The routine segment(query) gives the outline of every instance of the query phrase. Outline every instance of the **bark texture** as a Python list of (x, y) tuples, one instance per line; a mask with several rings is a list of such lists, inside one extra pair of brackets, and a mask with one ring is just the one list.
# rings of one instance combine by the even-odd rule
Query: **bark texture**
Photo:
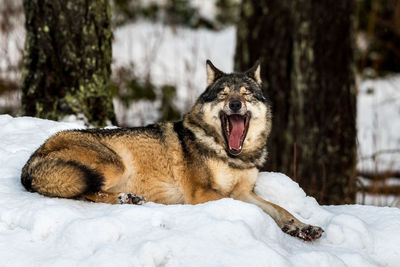
[(356, 94), (354, 77), (353, 26), (354, 2), (345, 0), (295, 0), (291, 1), (269, 0), (243, 0), (241, 10), (241, 20), (238, 25), (235, 69), (247, 69), (256, 59), (261, 59), (264, 87), (273, 107), (273, 127), (269, 142), (269, 157), (265, 170), (284, 172), (296, 180), (307, 193), (317, 198), (321, 204), (353, 203), (355, 199), (356, 157)]
[(116, 123), (112, 100), (112, 96), (109, 84), (112, 56), (111, 48), (112, 34), (110, 26), (110, 8), (108, 0), (24, 0), (27, 33), (24, 56), (24, 65), (22, 77), (22, 114), (56, 120), (70, 114), (84, 114), (91, 124), (98, 126), (104, 126), (107, 122)]

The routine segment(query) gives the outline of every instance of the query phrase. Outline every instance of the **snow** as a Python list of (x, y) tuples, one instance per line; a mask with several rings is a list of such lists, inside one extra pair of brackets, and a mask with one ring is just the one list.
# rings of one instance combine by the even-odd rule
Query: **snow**
[(381, 171), (386, 170), (400, 170), (400, 79), (400, 75), (386, 77), (383, 79), (366, 80), (361, 84), (360, 89), (358, 107), (358, 138), (360, 143), (359, 150), (359, 159), (358, 168), (364, 170), (377, 170)]
[(200, 17), (206, 18), (207, 19), (211, 21), (215, 20), (215, 19), (217, 15), (218, 11), (216, 7), (217, 1), (215, 0), (210, 0), (206, 1), (202, 0), (191, 0), (190, 2), (192, 7), (198, 10)]
[(230, 199), (225, 199), (197, 205), (164, 205), (149, 203), (140, 206), (128, 205), (113, 205), (47, 197), (25, 191), (20, 182), (20, 171), (32, 152), (50, 135), (63, 129), (82, 128), (81, 124), (58, 122), (27, 117), (14, 118), (8, 115), (0, 115), (0, 266), (364, 266), (400, 266), (400, 209), (394, 208), (353, 205), (337, 206), (320, 206), (313, 197), (308, 197), (298, 185), (285, 175), (278, 173), (260, 173), (255, 190), (258, 195), (287, 209), (303, 221), (323, 227), (326, 233), (316, 242), (305, 242), (283, 233), (271, 218), (254, 205)]
[[(400, 75), (392, 75), (384, 78), (376, 79), (369, 79), (365, 80), (360, 84), (359, 89), (357, 112), (358, 144), (358, 162), (357, 167), (359, 171), (378, 172), (396, 172), (400, 171)], [(393, 195), (378, 195), (364, 194), (358, 193), (356, 202), (380, 206), (387, 205), (400, 207), (400, 197)], [(400, 181), (398, 177), (395, 179), (387, 179), (377, 185), (389, 185), (393, 186), (398, 185)], [(372, 184), (370, 180), (360, 178), (359, 182), (363, 185), (368, 186), (375, 186), (378, 184)]]

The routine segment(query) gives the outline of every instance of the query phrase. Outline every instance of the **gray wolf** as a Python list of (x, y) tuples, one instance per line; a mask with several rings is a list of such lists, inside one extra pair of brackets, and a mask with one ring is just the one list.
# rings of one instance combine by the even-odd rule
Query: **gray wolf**
[(22, 169), (21, 182), (28, 191), (35, 192), (51, 197), (76, 198), (115, 204), (120, 203), (140, 204), (146, 201), (167, 204), (193, 204), (216, 200), (227, 197), (255, 204), (272, 217), (280, 228), (287, 233), (307, 241), (319, 238), (323, 231), (320, 227), (304, 224), (283, 208), (260, 198), (253, 191), (259, 172), (267, 157), (267, 141), (271, 128), (271, 109), (263, 92), (260, 76), (260, 66), (258, 62), (246, 72), (225, 74), (207, 60), (207, 88), (200, 96), (189, 113), (185, 115), (181, 121), (155, 124), (146, 127), (107, 129), (70, 130), (62, 131), (51, 137), (35, 151)]

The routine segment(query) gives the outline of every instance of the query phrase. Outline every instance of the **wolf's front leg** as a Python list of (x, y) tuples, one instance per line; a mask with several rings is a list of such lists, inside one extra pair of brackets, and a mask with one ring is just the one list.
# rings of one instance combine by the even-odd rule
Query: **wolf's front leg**
[(224, 196), (212, 189), (200, 187), (195, 187), (185, 195), (185, 204), (195, 204), (204, 203), (210, 201), (218, 200), (224, 198)]
[(113, 204), (133, 204), (140, 205), (144, 203), (145, 202), (145, 198), (134, 194), (106, 192), (103, 191), (92, 194), (88, 194), (83, 197), (86, 199), (95, 202), (99, 202)]
[(275, 204), (266, 201), (252, 192), (243, 194), (235, 198), (243, 201), (254, 204), (258, 206), (265, 212), (271, 216), (282, 230), (284, 232), (302, 239), (306, 241), (311, 241), (319, 238), (322, 234), (324, 232), (322, 228), (315, 226), (305, 224), (301, 222), (297, 219), (291, 214), (287, 211), (281, 207)]

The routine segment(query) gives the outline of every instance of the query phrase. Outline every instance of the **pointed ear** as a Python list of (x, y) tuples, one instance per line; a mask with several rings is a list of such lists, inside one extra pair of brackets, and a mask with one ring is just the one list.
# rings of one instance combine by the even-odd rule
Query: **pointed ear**
[(258, 59), (253, 66), (248, 70), (245, 73), (247, 76), (253, 79), (260, 85), (262, 84), (262, 82), (260, 74), (260, 62)]
[(214, 83), (216, 80), (222, 76), (223, 76), (224, 73), (218, 69), (212, 64), (210, 60), (207, 60), (206, 62), (207, 80), (207, 87)]

